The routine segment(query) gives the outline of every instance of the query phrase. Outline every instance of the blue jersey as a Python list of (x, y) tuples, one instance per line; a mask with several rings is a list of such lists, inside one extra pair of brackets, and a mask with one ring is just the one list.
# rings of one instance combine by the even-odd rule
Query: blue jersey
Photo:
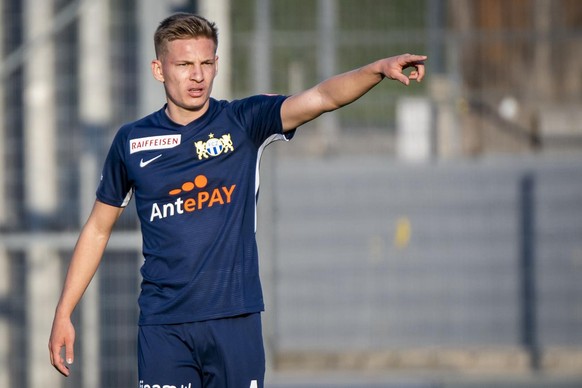
[(259, 275), (256, 239), (256, 203), (258, 191), (258, 165), (263, 148), (273, 141), (288, 138), (283, 134), (280, 110), (285, 96), (256, 96), (232, 102), (210, 99), (209, 109), (202, 117), (185, 126), (172, 122), (162, 109), (140, 120), (122, 127), (116, 135), (104, 165), (101, 182), (97, 191), (97, 200), (113, 206), (124, 207), (134, 197), (142, 231), (144, 263), (141, 270), (143, 280), (139, 299), (140, 325), (181, 323), (200, 321), (262, 311), (264, 307)]

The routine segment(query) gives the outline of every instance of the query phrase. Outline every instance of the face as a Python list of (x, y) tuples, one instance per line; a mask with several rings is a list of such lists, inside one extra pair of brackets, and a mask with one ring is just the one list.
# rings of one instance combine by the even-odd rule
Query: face
[(152, 71), (155, 78), (164, 84), (168, 107), (168, 113), (173, 120), (183, 123), (189, 122), (203, 115), (208, 108), (213, 82), (218, 70), (217, 65), (218, 58), (215, 53), (215, 46), (213, 40), (206, 38), (196, 39), (179, 39), (167, 43), (165, 54), (152, 62)]

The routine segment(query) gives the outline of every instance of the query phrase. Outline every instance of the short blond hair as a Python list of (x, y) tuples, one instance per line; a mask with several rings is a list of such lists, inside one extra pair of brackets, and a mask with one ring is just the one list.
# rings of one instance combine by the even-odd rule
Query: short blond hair
[(198, 15), (187, 13), (176, 13), (163, 20), (159, 25), (154, 35), (154, 42), (156, 57), (159, 58), (165, 54), (167, 43), (177, 39), (207, 38), (213, 40), (216, 52), (218, 45), (218, 30), (215, 24)]

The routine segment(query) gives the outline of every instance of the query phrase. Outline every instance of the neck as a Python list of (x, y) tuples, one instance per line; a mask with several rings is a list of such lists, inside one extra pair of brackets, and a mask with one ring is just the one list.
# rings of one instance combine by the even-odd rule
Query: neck
[(208, 109), (210, 104), (209, 102), (199, 109), (192, 110), (181, 108), (171, 104), (167, 104), (165, 111), (166, 115), (174, 122), (181, 125), (186, 125), (196, 120), (204, 115)]

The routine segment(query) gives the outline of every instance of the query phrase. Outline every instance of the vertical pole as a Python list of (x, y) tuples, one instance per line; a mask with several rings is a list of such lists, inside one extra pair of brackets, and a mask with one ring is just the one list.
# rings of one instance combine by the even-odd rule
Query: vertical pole
[[(43, 36), (47, 36), (46, 41), (29, 52), (24, 63), (24, 185), (24, 199), (29, 221), (33, 229), (41, 228), (42, 221), (55, 214), (58, 204), (57, 146), (56, 81), (55, 44), (52, 35), (47, 35), (53, 21), (54, 9), (54, 0), (39, 1), (27, 0), (23, 3), (25, 30), (25, 40), (27, 44)], [(26, 289), (28, 334), (28, 366), (30, 386), (44, 386), (59, 387), (61, 380), (47, 360), (47, 336), (50, 331), (54, 308), (60, 289), (60, 282), (47, 280), (60, 278), (59, 256), (41, 244), (33, 241), (30, 248), (26, 253), (27, 266)]]
[(554, 60), (552, 50), (552, 43), (550, 39), (550, 35), (552, 28), (552, 11), (554, 3), (550, 0), (535, 0), (533, 3), (533, 11), (535, 30), (541, 36), (536, 41), (533, 62), (533, 73), (534, 77), (531, 84), (535, 88), (533, 92), (538, 100), (545, 101), (550, 100), (554, 95), (553, 91), (554, 87), (551, 77), (545, 76), (550, 72), (554, 66)]
[(49, 363), (47, 343), (54, 314), (55, 301), (58, 300), (60, 282), (48, 280), (51, 279), (60, 279), (61, 273), (59, 264), (60, 258), (56, 252), (48, 249), (41, 243), (33, 243), (27, 252), (27, 282), (26, 286), (27, 294), (27, 308), (29, 360), (28, 365), (30, 387), (60, 387), (61, 379)]
[(440, 74), (445, 72), (444, 53), (444, 26), (446, 25), (445, 18), (445, 5), (443, 0), (432, 0), (427, 3), (427, 13), (426, 17), (428, 28), (427, 46), (428, 56), (430, 59), (431, 73), (436, 74)]
[[(337, 28), (338, 9), (337, 0), (318, 0), (318, 23), (319, 29), (318, 52), (321, 54), (317, 56), (318, 60), (318, 77), (320, 81), (336, 74)], [(330, 112), (320, 117), (316, 122), (317, 129), (321, 142), (321, 148), (320, 152), (325, 153), (332, 151), (335, 145), (339, 131), (339, 120), (336, 112)]]
[[(276, 269), (277, 265), (276, 246), (276, 227), (274, 218), (275, 210), (275, 193), (273, 189), (276, 167), (276, 148), (274, 147), (263, 154), (260, 169), (261, 177), (266, 175), (267, 179), (261, 180), (260, 195), (260, 204), (257, 216), (257, 237), (261, 263), (260, 267), (264, 296), (266, 307), (266, 312), (263, 316), (263, 325), (267, 370), (271, 370), (275, 361), (277, 343), (276, 332), (277, 325), (276, 282)], [(271, 0), (255, 0), (255, 37), (252, 52), (256, 66), (252, 74), (253, 80), (253, 94), (270, 93), (272, 85), (272, 59), (271, 54), (272, 44), (271, 37), (272, 33)]]
[(456, 34), (449, 39), (447, 43), (447, 57), (450, 58), (450, 69), (447, 73), (447, 78), (450, 82), (451, 86), (449, 110), (452, 112), (452, 119), (449, 125), (449, 156), (455, 158), (462, 155), (464, 151), (463, 146), (463, 129), (460, 122), (461, 118), (458, 107), (455, 105), (465, 96), (463, 75), (466, 71), (463, 67), (463, 63), (466, 55), (472, 55), (470, 48), (471, 36), (474, 32), (474, 28), (475, 2), (469, 2), (462, 0), (449, 0), (447, 4), (456, 25)]
[(219, 30), (219, 42), (217, 55), (219, 56), (218, 67), (219, 70), (218, 75), (214, 82), (212, 94), (214, 98), (230, 100), (232, 98), (231, 83), (231, 71), (232, 67), (231, 58), (232, 45), (231, 40), (232, 33), (231, 32), (230, 9), (230, 0), (199, 0), (199, 13), (203, 16), (216, 24)]
[[(427, 3), (427, 12), (426, 17), (428, 28), (427, 46), (428, 56), (431, 62), (432, 74), (437, 77), (431, 77), (431, 85), (440, 80), (441, 84), (445, 79), (443, 76), (445, 72), (444, 53), (444, 26), (446, 25), (445, 16), (445, 5), (443, 0), (432, 0)], [(439, 107), (442, 111), (443, 116), (447, 113), (446, 105), (440, 104), (433, 99), (433, 103), (431, 109), (431, 115), (430, 140), (431, 148), (430, 156), (436, 160), (439, 156), (440, 151), (439, 142), (440, 138), (439, 134), (440, 130), (439, 125)]]
[[(7, 299), (10, 288), (10, 273), (8, 253), (0, 245), (0, 304), (4, 303)], [(10, 330), (8, 314), (0, 314), (0, 365), (8, 365)], [(6, 205), (5, 160), (5, 153), (3, 149), (0, 152), (0, 225), (4, 225), (6, 221)], [(0, 88), (0, 138), (6, 139), (5, 102), (5, 89), (3, 84)], [(4, 367), (0, 369), (0, 386), (10, 386), (9, 373), (9, 368)], [(0, 55), (4, 56), (4, 29), (0, 25)], [(0, 9), (3, 9), (3, 0), (0, 0)]]
[[(111, 121), (112, 111), (110, 94), (111, 84), (110, 73), (102, 69), (110, 69), (108, 32), (109, 6), (107, 1), (100, 2), (86, 2), (79, 15), (78, 31), (79, 35), (79, 46), (78, 65), (80, 73), (79, 98), (80, 119), (83, 131), (83, 150), (79, 165), (80, 199), (80, 225), (84, 223), (90, 213), (99, 176), (100, 139)], [(82, 343), (82, 379), (84, 388), (101, 388), (100, 379), (101, 366), (100, 353), (100, 319), (99, 272), (97, 272), (83, 297), (81, 316), (82, 337), (77, 340)]]
[[(0, 364), (5, 367), (0, 368), (0, 386), (5, 387), (10, 387), (10, 377), (8, 365), (9, 365), (10, 349), (10, 311), (0, 313)], [(0, 306), (7, 303), (11, 285), (10, 274), (10, 264), (8, 254), (4, 248), (0, 246)]]
[[(0, 151), (0, 225), (4, 225), (7, 220), (6, 175), (5, 176), (6, 169), (5, 164), (6, 154), (3, 148)], [(4, 85), (1, 85), (0, 90), (0, 138), (6, 139), (6, 126), (5, 103), (5, 89)], [(2, 25), (0, 28), (0, 55), (4, 56), (4, 29)], [(0, 0), (0, 9), (3, 9), (3, 0)], [(6, 147), (3, 143), (2, 147)]]
[(337, 15), (338, 13), (336, 0), (318, 0), (318, 18), (319, 34), (320, 38), (318, 42), (318, 51), (321, 55), (318, 55), (318, 76), (320, 81), (335, 74), (336, 68), (336, 53), (337, 41), (336, 37), (337, 31)]
[(535, 177), (531, 174), (527, 174), (522, 179), (520, 183), (520, 212), (519, 216), (520, 222), (520, 296), (520, 304), (521, 308), (520, 321), (521, 344), (528, 353), (532, 370), (538, 370), (540, 367), (540, 352), (538, 340), (537, 313), (536, 272), (535, 231), (536, 214), (535, 213)]
[(137, 2), (139, 30), (138, 42), (139, 48), (138, 72), (140, 80), (139, 106), (138, 112), (141, 117), (161, 109), (165, 101), (165, 95), (163, 85), (152, 77), (150, 62), (155, 58), (154, 42), (153, 40), (155, 31), (162, 19), (169, 16), (170, 11), (166, 1), (154, 0), (141, 0)]
[[(56, 143), (57, 139), (56, 110), (56, 79), (54, 38), (49, 34), (44, 44), (34, 46), (34, 50), (30, 51), (24, 64), (24, 107), (25, 177), (25, 200), (28, 212), (34, 220), (40, 220), (53, 214), (58, 205), (57, 156)], [(26, 0), (24, 8), (25, 16), (25, 38), (27, 42), (34, 41), (50, 30), (54, 6), (54, 0), (39, 1)]]
[(253, 50), (253, 55), (255, 67), (253, 74), (253, 93), (270, 93), (272, 85), (272, 67), (271, 50), (272, 46), (271, 35), (272, 31), (271, 22), (271, 0), (256, 0), (255, 5), (255, 36)]

